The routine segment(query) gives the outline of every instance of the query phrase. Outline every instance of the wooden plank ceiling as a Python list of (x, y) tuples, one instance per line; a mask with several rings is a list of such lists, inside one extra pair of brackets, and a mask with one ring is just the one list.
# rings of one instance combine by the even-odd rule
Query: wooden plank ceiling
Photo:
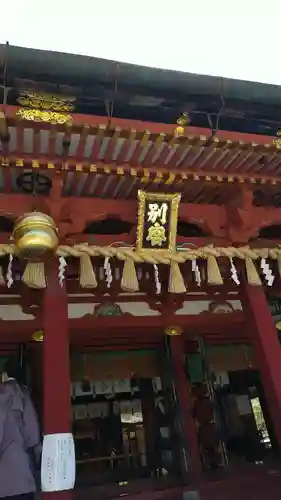
[(185, 201), (196, 203), (224, 203), (237, 191), (237, 183), (249, 183), (253, 188), (273, 194), (279, 191), (279, 184), (281, 180), (281, 157), (280, 146), (270, 138), (261, 136), (259, 141), (244, 140), (242, 135), (230, 133), (218, 134), (214, 140), (208, 130), (205, 136), (201, 130), (187, 128), (186, 135), (176, 139), (169, 133), (146, 129), (150, 124), (138, 124), (137, 128), (122, 127), (112, 123), (109, 129), (105, 123), (90, 125), (53, 125), (21, 120), (14, 116), (8, 118), (4, 116), (5, 123), (1, 130), (1, 144), (0, 151), (2, 166), (0, 170), (0, 188), (2, 192), (18, 192), (22, 189), (17, 184), (17, 177), (24, 172), (46, 170), (41, 174), (50, 175), (56, 168), (64, 171), (64, 195), (130, 199), (135, 198), (138, 188), (168, 192), (181, 191)]

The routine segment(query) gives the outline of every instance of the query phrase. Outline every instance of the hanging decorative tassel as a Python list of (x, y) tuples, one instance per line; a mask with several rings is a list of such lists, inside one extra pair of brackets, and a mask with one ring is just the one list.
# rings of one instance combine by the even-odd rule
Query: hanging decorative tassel
[(195, 276), (195, 280), (198, 287), (202, 286), (201, 285), (202, 280), (201, 279), (201, 275), (199, 267), (196, 259), (192, 259), (192, 272), (194, 272)]
[(0, 286), (6, 285), (5, 284), (5, 280), (3, 272), (3, 268), (4, 267), (0, 266)]
[(154, 273), (156, 288), (156, 293), (157, 295), (161, 294), (161, 284), (159, 278), (159, 274), (158, 267), (155, 263), (154, 266)]
[(248, 283), (251, 285), (255, 286), (259, 286), (262, 284), (258, 273), (255, 265), (253, 261), (250, 257), (246, 257), (245, 260), (246, 271)]
[(93, 268), (91, 259), (89, 255), (84, 254), (80, 258), (80, 268), (79, 272), (80, 286), (83, 288), (89, 289), (96, 288), (98, 284), (97, 281), (94, 269)]
[(6, 278), (7, 282), (7, 286), (9, 289), (12, 285), (14, 281), (13, 279), (12, 266), (13, 260), (13, 256), (11, 253), (9, 256), (9, 262), (8, 264)]
[(184, 280), (179, 266), (177, 262), (171, 261), (170, 269), (169, 282), (169, 287), (168, 289), (169, 293), (181, 294), (186, 292), (186, 288)]
[(59, 257), (59, 272), (58, 274), (60, 286), (62, 287), (64, 283), (65, 275), (65, 269), (67, 265), (66, 260), (65, 261), (64, 257)]
[(221, 285), (223, 284), (223, 280), (220, 271), (216, 258), (212, 255), (208, 255), (207, 258), (207, 272), (208, 284), (215, 285)]
[(235, 284), (239, 285), (240, 283), (240, 282), (237, 271), (236, 267), (234, 263), (233, 258), (230, 258), (230, 262), (231, 266), (230, 265), (231, 273), (231, 277)]
[(265, 279), (267, 283), (268, 286), (272, 286), (272, 285), (275, 279), (271, 269), (265, 258), (262, 258), (261, 261), (261, 268), (265, 277)]
[(109, 257), (106, 257), (104, 261), (104, 268), (106, 279), (107, 284), (107, 288), (110, 288), (112, 281), (112, 273), (110, 264), (110, 260)]
[(46, 287), (46, 285), (44, 263), (40, 262), (29, 262), (26, 266), (25, 270), (22, 277), (22, 281), (29, 287), (32, 288), (41, 289)]
[(139, 291), (139, 284), (138, 277), (136, 271), (135, 264), (132, 258), (127, 258), (124, 263), (123, 272), (122, 274), (121, 285), (122, 290), (131, 292), (135, 292)]

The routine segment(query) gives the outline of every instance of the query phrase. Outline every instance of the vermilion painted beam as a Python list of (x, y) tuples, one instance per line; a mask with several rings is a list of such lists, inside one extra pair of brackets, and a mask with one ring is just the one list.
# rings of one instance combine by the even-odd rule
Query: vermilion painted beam
[[(71, 344), (89, 346), (111, 347), (117, 344), (127, 345), (128, 343), (135, 348), (141, 343), (143, 347), (163, 343), (164, 331), (167, 324), (164, 317), (144, 317), (125, 315), (120, 317), (95, 318), (91, 316), (86, 316), (82, 318), (69, 320), (68, 325)], [(207, 313), (195, 316), (171, 316), (172, 325), (183, 326), (186, 341), (190, 341), (198, 335), (204, 335), (207, 341), (212, 344), (231, 343), (248, 343), (249, 339), (245, 333), (244, 316), (242, 312), (237, 312), (227, 315), (218, 315)], [(32, 334), (36, 331), (42, 329), (42, 323), (39, 319), (23, 321), (0, 321), (0, 351), (2, 346), (6, 348), (8, 343), (21, 342), (32, 342)]]
[[(81, 217), (86, 215), (86, 220), (90, 221), (97, 220), (103, 220), (108, 215), (116, 214), (118, 218), (131, 222), (135, 225), (137, 221), (137, 210), (138, 206), (137, 201), (107, 199), (75, 197), (62, 197), (60, 200), (61, 207), (71, 210), (75, 206), (75, 215)], [(206, 218), (214, 220), (222, 226), (226, 224), (226, 214), (224, 206), (212, 205), (201, 205), (181, 203), (179, 209), (179, 218), (185, 220), (204, 226), (204, 222)], [(31, 211), (34, 206), (39, 206), (47, 202), (48, 198), (37, 196), (31, 196), (12, 194), (2, 194), (0, 197), (0, 210), (3, 215), (18, 216), (27, 211)], [(281, 217), (281, 208), (280, 210), (280, 219)]]
[[(0, 199), (0, 214), (14, 219), (26, 212), (36, 209), (48, 213), (54, 217), (60, 233), (61, 239), (68, 243), (72, 244), (78, 241), (86, 241), (87, 237), (82, 236), (83, 230), (89, 222), (103, 220), (112, 215), (132, 224), (131, 232), (126, 236), (125, 243), (134, 244), (135, 238), (135, 228), (137, 221), (137, 200), (125, 200), (73, 197), (62, 197), (58, 200), (53, 200), (48, 197), (32, 196), (9, 194), (1, 194)], [(205, 244), (217, 243), (226, 246), (232, 243), (241, 244), (246, 244), (250, 238), (255, 237), (260, 227), (268, 226), (274, 224), (281, 224), (281, 208), (265, 207), (243, 207), (236, 206), (232, 207), (213, 205), (181, 203), (179, 209), (179, 220), (194, 224), (202, 228), (204, 232), (210, 235), (205, 240)], [(111, 237), (103, 237), (104, 244), (122, 240), (122, 235), (116, 235)], [(182, 237), (177, 243), (184, 242), (192, 248), (196, 246), (191, 239)], [(98, 244), (98, 240), (92, 237), (92, 242)], [(268, 241), (266, 246), (275, 246)], [(200, 247), (204, 241), (200, 239)], [(68, 218), (71, 222), (64, 222)]]
[[(110, 292), (108, 297), (103, 294), (99, 293), (91, 296), (86, 296), (79, 298), (72, 296), (68, 296), (68, 303), (105, 303), (109, 300), (114, 302), (123, 303), (132, 303), (145, 302), (149, 299), (149, 304), (153, 300), (151, 296), (148, 298), (145, 294), (143, 295), (136, 295), (134, 294), (130, 295), (110, 294)], [(189, 293), (180, 298), (180, 300), (188, 302), (223, 300), (221, 298), (222, 294), (225, 301), (234, 300), (240, 300), (240, 294), (230, 294), (225, 291), (224, 287), (220, 287), (219, 291), (217, 286), (215, 290), (207, 292), (197, 293)], [(155, 303), (159, 303), (161, 299), (158, 295), (155, 298)], [(175, 297), (179, 299), (179, 295)], [(0, 304), (2, 299), (0, 297)]]
[[(82, 197), (62, 197), (60, 200), (70, 207), (75, 205), (75, 211), (79, 213), (87, 213), (89, 222), (94, 219), (90, 218), (94, 215), (96, 220), (103, 220), (109, 214), (115, 214), (121, 219), (136, 223), (137, 208), (138, 208), (137, 200), (126, 200), (106, 199)], [(179, 207), (179, 218), (187, 219), (197, 225), (202, 226), (202, 219), (211, 214), (211, 217), (219, 221), (222, 225), (226, 223), (226, 215), (224, 206), (186, 203), (181, 203)], [(18, 194), (0, 194), (0, 209), (2, 214), (21, 214), (32, 207), (43, 202), (46, 198), (39, 196), (30, 196)], [(281, 221), (281, 209), (275, 209), (278, 214)]]
[[(132, 316), (128, 314), (122, 315), (124, 316), (96, 318), (91, 315), (76, 319), (69, 319), (68, 324), (70, 333), (83, 332), (88, 335), (91, 331), (91, 337), (103, 337), (105, 331), (112, 336), (118, 336), (118, 338), (126, 338), (131, 336), (144, 335), (144, 329), (156, 332), (163, 332), (167, 326), (166, 319), (164, 316)], [(192, 334), (203, 333), (214, 333), (228, 329), (240, 327), (244, 320), (244, 313), (239, 311), (230, 314), (222, 315), (218, 315), (206, 312), (207, 313), (196, 315), (177, 315), (171, 316), (171, 324), (182, 327), (186, 333)], [(36, 320), (16, 321), (0, 321), (0, 337), (4, 341), (11, 340), (12, 331), (30, 335), (34, 330), (42, 327), (41, 321)]]
[[(148, 303), (149, 307), (155, 301), (155, 305), (161, 301), (161, 297), (152, 295), (148, 297), (146, 294), (138, 295), (133, 294), (129, 295), (122, 295), (119, 293), (111, 292), (107, 295), (95, 290), (91, 294), (91, 290), (82, 289), (77, 287), (76, 296), (68, 295), (68, 304), (102, 304), (110, 302), (125, 303), (132, 303), (132, 304), (141, 302)], [(174, 296), (181, 301), (193, 302), (204, 301), (223, 301), (240, 300), (239, 288), (237, 294), (229, 294), (228, 291), (230, 287), (226, 288), (222, 286), (220, 287), (212, 287), (204, 292), (201, 288), (199, 293), (190, 293), (190, 287), (188, 294), (182, 297)], [(24, 296), (20, 296), (20, 289), (17, 289), (17, 295), (14, 290), (2, 287), (0, 290), (1, 294), (0, 299), (0, 305), (17, 305), (19, 304), (24, 306), (29, 303), (33, 305), (38, 303), (39, 305), (42, 297), (43, 291), (36, 291), (36, 296), (32, 295), (35, 293), (30, 289), (24, 289)], [(232, 287), (234, 291), (236, 287)]]
[[(143, 132), (148, 130), (153, 134), (159, 134), (164, 133), (168, 135), (173, 135), (175, 128), (175, 124), (168, 124), (145, 122), (134, 120), (115, 118), (111, 118), (111, 128), (133, 129), (137, 132)], [(215, 136), (221, 140), (227, 140), (247, 142), (262, 145), (271, 144), (275, 137), (252, 134), (245, 134), (237, 132), (219, 131)], [(72, 114), (73, 120), (73, 127), (83, 127), (85, 124), (91, 127), (101, 125), (108, 126), (108, 118), (104, 117), (78, 114)], [(209, 139), (212, 135), (212, 130), (207, 128), (194, 127), (190, 126), (185, 129), (186, 136), (197, 136), (204, 135)], [(19, 119), (16, 114), (19, 108), (18, 106), (2, 105), (1, 108), (5, 113), (7, 118), (14, 119), (16, 124)], [(42, 128), (48, 129), (51, 127), (47, 124), (34, 124), (33, 122), (27, 121), (28, 127), (36, 126)], [(59, 130), (63, 131), (65, 126), (60, 126)]]

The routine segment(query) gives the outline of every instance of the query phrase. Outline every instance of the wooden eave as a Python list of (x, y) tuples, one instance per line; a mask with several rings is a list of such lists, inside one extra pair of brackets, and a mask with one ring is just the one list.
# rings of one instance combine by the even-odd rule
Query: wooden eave
[(64, 196), (85, 196), (122, 199), (134, 199), (139, 188), (169, 192), (181, 191), (184, 201), (195, 203), (211, 203), (222, 204), (229, 200), (237, 189), (237, 185), (246, 185), (270, 195), (278, 191), (281, 180), (281, 146), (275, 142), (275, 137), (219, 131), (214, 138), (210, 129), (186, 127), (184, 136), (178, 139), (174, 138), (175, 125), (159, 124), (113, 118), (109, 122), (107, 118), (101, 117), (72, 114), (72, 125), (56, 125), (22, 120), (17, 116), (18, 106), (3, 106), (0, 115), (1, 156), (0, 179), (0, 188), (2, 192), (19, 192), (15, 181), (21, 171), (35, 169), (49, 172), (62, 171), (64, 176)]

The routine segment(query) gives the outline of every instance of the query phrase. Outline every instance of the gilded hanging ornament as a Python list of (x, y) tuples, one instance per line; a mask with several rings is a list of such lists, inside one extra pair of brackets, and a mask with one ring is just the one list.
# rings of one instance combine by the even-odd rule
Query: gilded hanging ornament
[(58, 232), (55, 224), (52, 218), (43, 213), (37, 212), (33, 212), (31, 213), (25, 214), (17, 219), (15, 223), (13, 234), (17, 255), (21, 258), (33, 260), (40, 260), (49, 255), (53, 255), (56, 251), (59, 243), (58, 236)]

